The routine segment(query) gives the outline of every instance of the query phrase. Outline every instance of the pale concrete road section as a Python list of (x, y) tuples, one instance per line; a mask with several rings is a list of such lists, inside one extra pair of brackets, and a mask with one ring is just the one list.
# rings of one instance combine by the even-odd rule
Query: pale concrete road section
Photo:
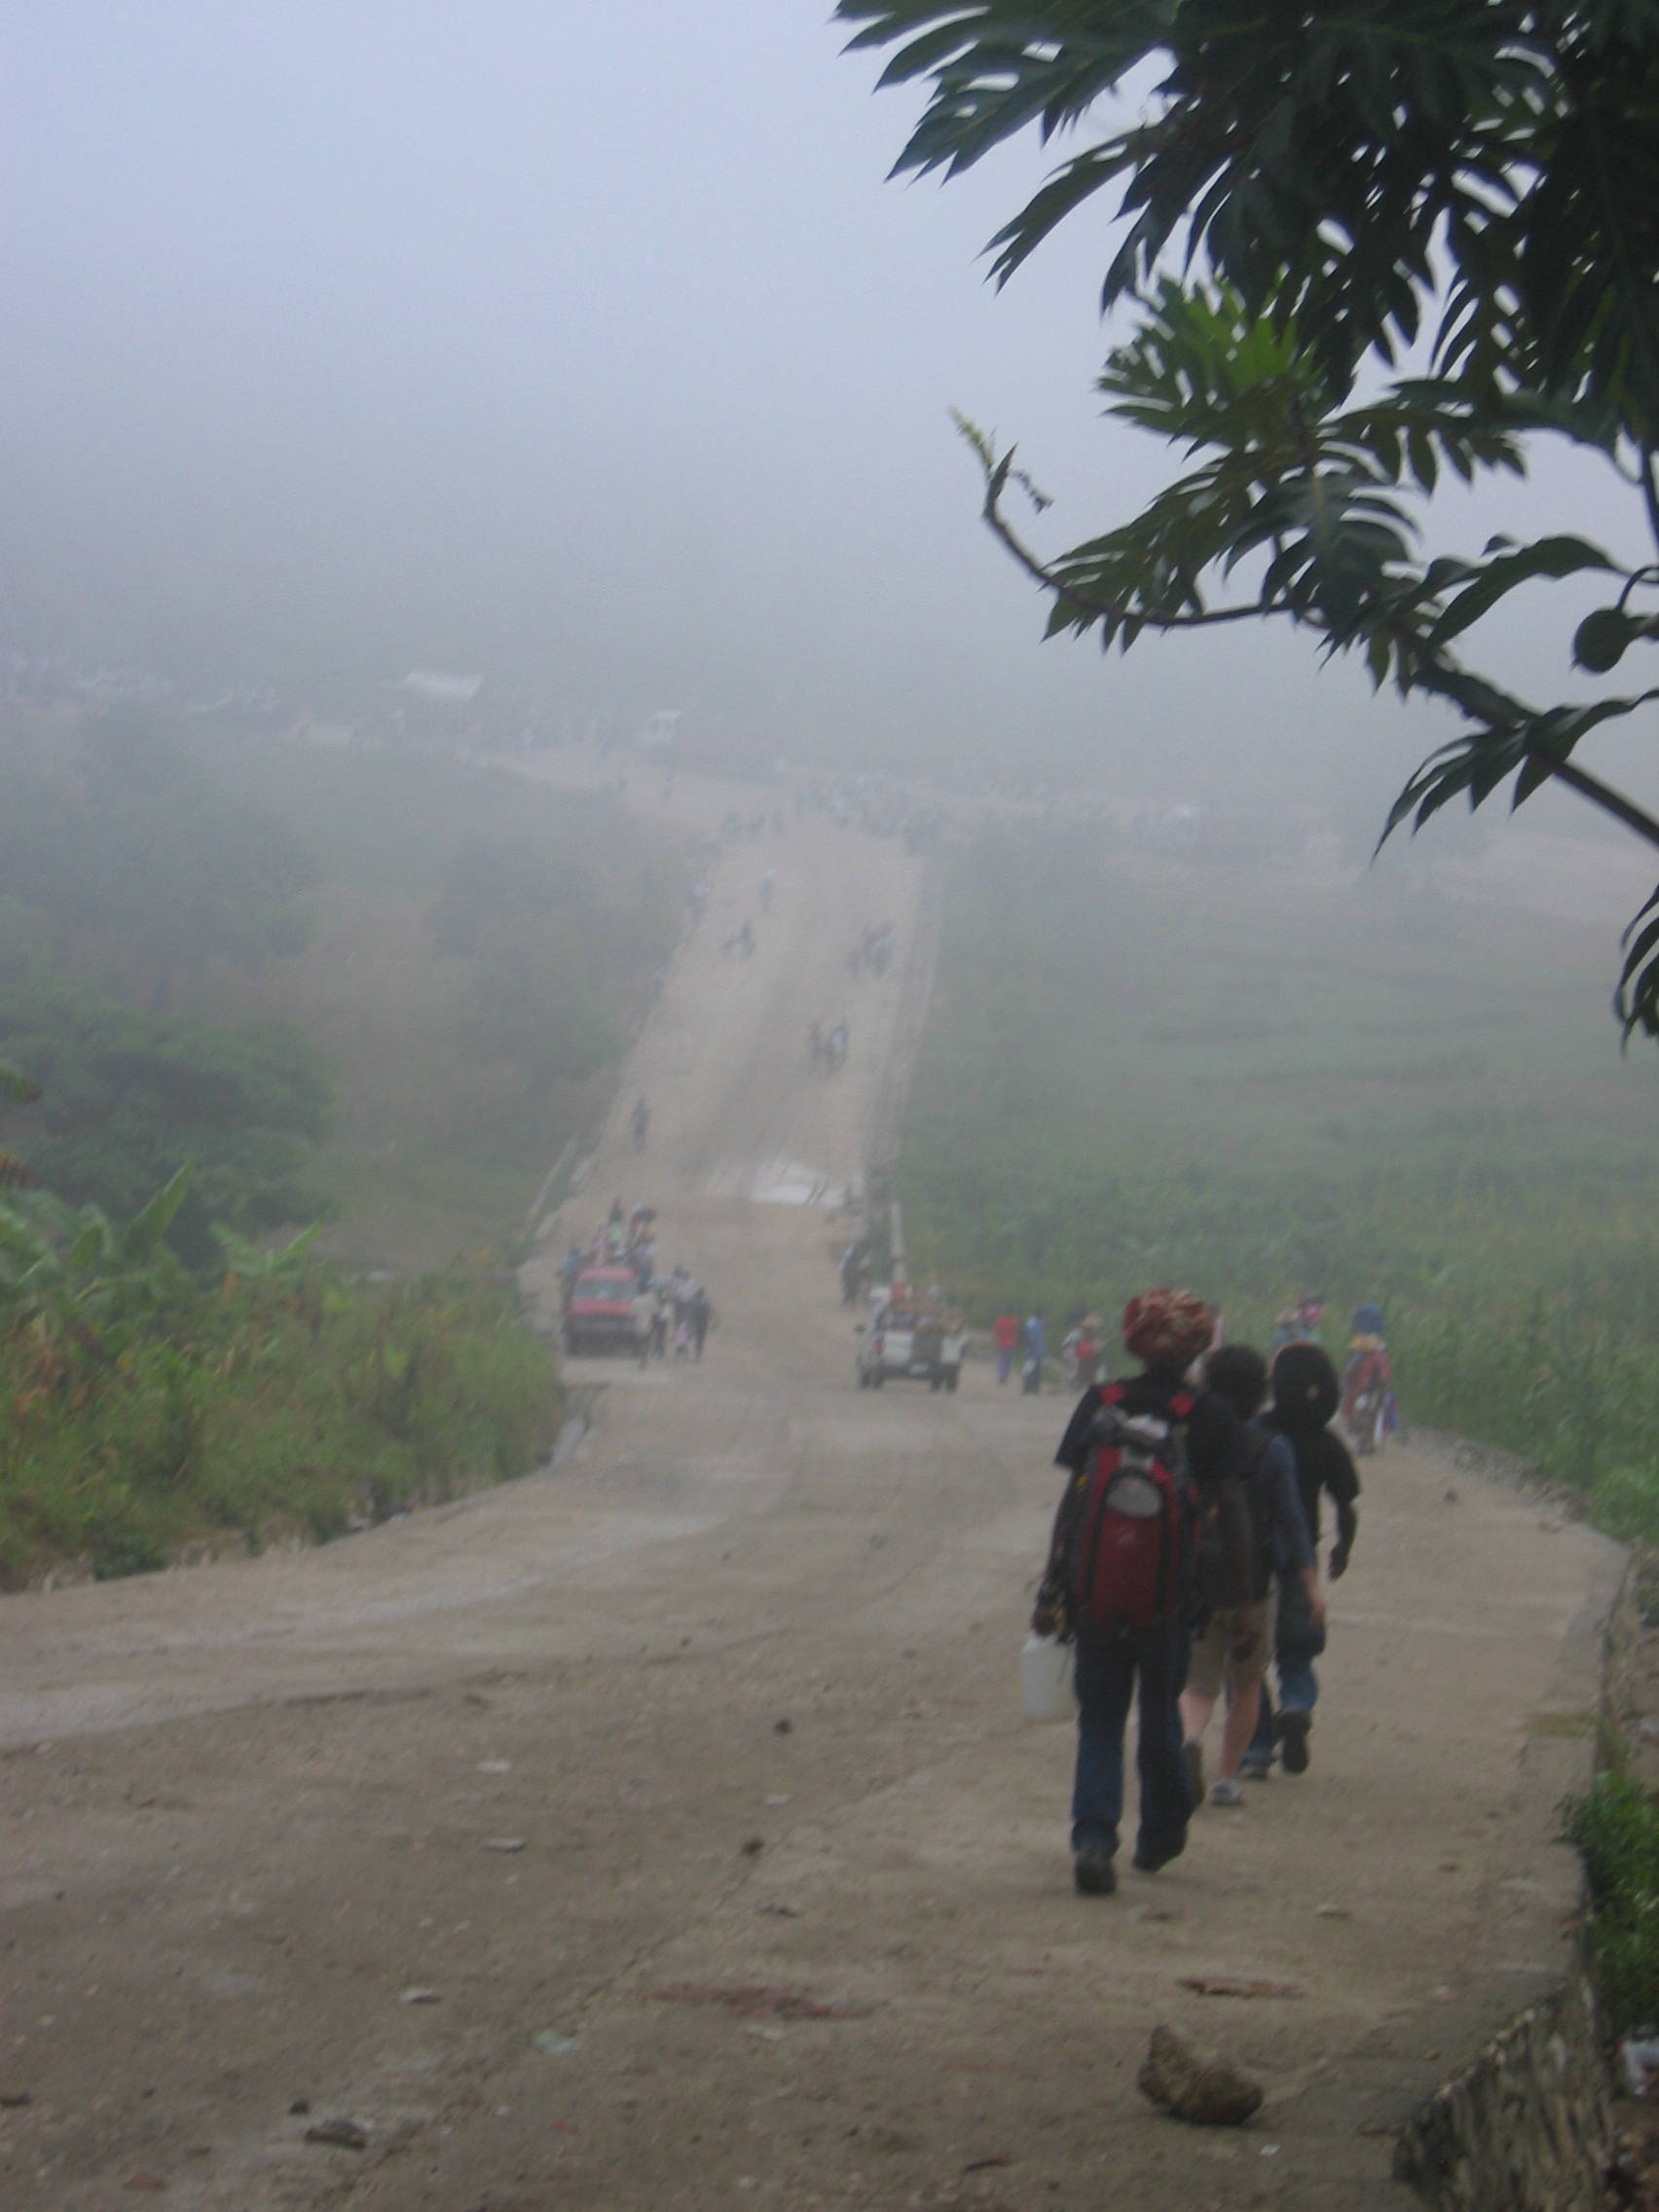
[[(587, 1231), (614, 1194), (661, 1207), (661, 1252), (706, 1279), (720, 1319), (700, 1366), (607, 1364), (596, 1429), (560, 1470), (322, 1551), (0, 1602), (0, 2201), (12, 2212), (112, 2212), (145, 2193), (211, 2210), (867, 2205), (1363, 2207), (1395, 2202), (1387, 2126), (1563, 1964), (1575, 1873), (1552, 1836), (1554, 1796), (1582, 1765), (1598, 1631), (1619, 1566), (1611, 1547), (1507, 1493), (1399, 1450), (1370, 1464), (1355, 1567), (1338, 1591), (1311, 1772), (1254, 1789), (1243, 1813), (1201, 1812), (1182, 1862), (1101, 1901), (1073, 1897), (1066, 1849), (1069, 1732), (1020, 1727), (1015, 1662), (1051, 1504), (1062, 1399), (1022, 1400), (973, 1367), (958, 1397), (854, 1388), (851, 1321), (838, 1306), (832, 1199), (856, 1171), (920, 910), (922, 863), (816, 817), (719, 859), (709, 913), (666, 982), (601, 1154), (532, 1273), (544, 1296), (563, 1235)], [(1226, 2048), (1269, 2083), (1265, 2112), (1244, 2131), (1200, 2134), (1153, 2114), (1133, 2081), (1157, 2020)], [(892, 919), (899, 954), (887, 979), (852, 982), (844, 955), (861, 926)], [(807, 1028), (847, 1017), (852, 1059), (831, 1081), (809, 1073)], [(649, 1147), (634, 1159), (622, 1124), (642, 1090), (652, 1107)], [(676, 806), (712, 826), (730, 799), (687, 786)], [(754, 956), (719, 949), (748, 917)]]

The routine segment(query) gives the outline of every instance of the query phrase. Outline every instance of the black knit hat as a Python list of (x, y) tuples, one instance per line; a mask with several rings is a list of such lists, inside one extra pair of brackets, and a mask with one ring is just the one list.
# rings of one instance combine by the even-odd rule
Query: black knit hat
[(1341, 1387), (1333, 1364), (1322, 1348), (1309, 1342), (1294, 1342), (1281, 1348), (1272, 1367), (1272, 1388), (1275, 1423), (1287, 1431), (1308, 1433), (1325, 1426), (1336, 1413), (1341, 1399)]

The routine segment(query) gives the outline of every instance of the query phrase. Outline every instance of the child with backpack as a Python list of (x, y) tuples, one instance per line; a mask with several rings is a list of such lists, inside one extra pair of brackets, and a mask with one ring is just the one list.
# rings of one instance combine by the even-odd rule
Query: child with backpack
[[(1331, 1581), (1346, 1573), (1357, 1530), (1358, 1475), (1351, 1455), (1330, 1424), (1339, 1408), (1342, 1387), (1331, 1360), (1317, 1345), (1300, 1343), (1286, 1346), (1272, 1362), (1271, 1423), (1290, 1444), (1309, 1535), (1315, 1554), (1320, 1540), (1321, 1497), (1330, 1496), (1337, 1517), (1337, 1536), (1326, 1565)], [(1298, 1586), (1283, 1591), (1274, 1634), (1280, 1708), (1276, 1715), (1264, 1680), (1257, 1731), (1240, 1768), (1246, 1778), (1266, 1779), (1276, 1755), (1281, 1755), (1287, 1774), (1303, 1774), (1310, 1763), (1308, 1741), (1318, 1690), (1312, 1663), (1325, 1651), (1326, 1628), (1305, 1614)]]
[(1261, 1354), (1245, 1345), (1233, 1345), (1212, 1350), (1203, 1369), (1206, 1386), (1231, 1407), (1243, 1425), (1248, 1471), (1245, 1490), (1252, 1530), (1250, 1616), (1256, 1639), (1246, 1656), (1234, 1654), (1231, 1623), (1218, 1612), (1196, 1638), (1181, 1706), (1185, 1755), (1195, 1804), (1203, 1797), (1202, 1738), (1225, 1684), (1227, 1705), (1219, 1771), (1208, 1795), (1212, 1806), (1239, 1807), (1244, 1799), (1238, 1772), (1254, 1738), (1272, 1630), (1275, 1581), (1280, 1594), (1299, 1589), (1310, 1623), (1322, 1626), (1325, 1604), (1319, 1593), (1316, 1565), (1298, 1486), (1293, 1453), (1288, 1440), (1257, 1419), (1268, 1393), (1268, 1367)]
[(1250, 1641), (1249, 1622), (1234, 1609), (1247, 1605), (1250, 1582), (1250, 1530), (1243, 1498), (1244, 1444), (1239, 1421), (1222, 1397), (1187, 1383), (1186, 1373), (1214, 1338), (1215, 1316), (1191, 1291), (1163, 1289), (1130, 1300), (1122, 1322), (1124, 1346), (1143, 1365), (1139, 1376), (1084, 1391), (1055, 1456), (1068, 1475), (1032, 1620), (1037, 1634), (1075, 1638), (1079, 1738), (1072, 1810), (1074, 1884), (1083, 1895), (1112, 1894), (1124, 1791), (1124, 1741), (1129, 1706), (1138, 1684), (1140, 1816), (1133, 1864), (1153, 1873), (1183, 1851), (1193, 1805), (1183, 1754), (1178, 1698), (1186, 1680), (1198, 1520), (1207, 1516), (1218, 1531), (1219, 1606), (1230, 1611), (1236, 1644)]

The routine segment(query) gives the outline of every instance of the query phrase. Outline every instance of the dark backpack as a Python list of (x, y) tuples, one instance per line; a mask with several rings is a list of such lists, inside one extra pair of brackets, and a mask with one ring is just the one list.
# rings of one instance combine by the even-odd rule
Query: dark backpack
[(1247, 1470), (1243, 1488), (1252, 1530), (1251, 1602), (1259, 1604), (1265, 1601), (1272, 1585), (1275, 1563), (1273, 1541), (1273, 1504), (1267, 1477), (1266, 1460), (1270, 1447), (1276, 1439), (1276, 1432), (1249, 1426), (1244, 1435)]
[(1183, 1427), (1197, 1400), (1183, 1392), (1170, 1399), (1167, 1416), (1124, 1413), (1122, 1384), (1105, 1388), (1090, 1435), (1088, 1456), (1077, 1483), (1068, 1554), (1068, 1590), (1072, 1622), (1090, 1628), (1150, 1628), (1174, 1618), (1183, 1603), (1192, 1556), (1196, 1520), (1194, 1489), (1186, 1465)]

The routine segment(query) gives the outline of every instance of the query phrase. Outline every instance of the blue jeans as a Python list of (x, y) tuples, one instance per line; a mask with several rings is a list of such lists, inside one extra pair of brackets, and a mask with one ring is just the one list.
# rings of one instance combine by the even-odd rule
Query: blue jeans
[[(1297, 1711), (1310, 1718), (1319, 1693), (1312, 1662), (1326, 1650), (1325, 1628), (1313, 1629), (1309, 1619), (1307, 1591), (1300, 1581), (1279, 1584), (1275, 1651), (1280, 1703), (1284, 1709)], [(1245, 1755), (1245, 1764), (1266, 1765), (1273, 1759), (1276, 1742), (1272, 1700), (1264, 1678), (1258, 1727)]]
[(1192, 1809), (1177, 1701), (1186, 1678), (1190, 1635), (1184, 1624), (1141, 1630), (1078, 1630), (1075, 1679), (1079, 1708), (1079, 1738), (1073, 1803), (1073, 1852), (1091, 1839), (1103, 1842), (1109, 1855), (1117, 1851), (1124, 1797), (1124, 1737), (1137, 1675), (1139, 1678), (1139, 1735), (1137, 1760), (1140, 1788), (1139, 1851), (1149, 1857), (1169, 1858), (1183, 1846)]

